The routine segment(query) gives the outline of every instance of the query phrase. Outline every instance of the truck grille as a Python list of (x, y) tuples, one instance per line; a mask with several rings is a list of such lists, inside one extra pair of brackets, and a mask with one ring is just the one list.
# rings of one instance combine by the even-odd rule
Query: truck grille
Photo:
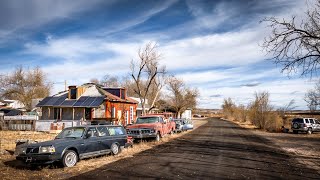
[(27, 148), (26, 150), (26, 154), (30, 154), (39, 153), (39, 147), (35, 147), (37, 148)]
[(151, 132), (151, 130), (149, 129), (140, 129), (138, 130), (128, 130), (128, 134), (150, 134)]

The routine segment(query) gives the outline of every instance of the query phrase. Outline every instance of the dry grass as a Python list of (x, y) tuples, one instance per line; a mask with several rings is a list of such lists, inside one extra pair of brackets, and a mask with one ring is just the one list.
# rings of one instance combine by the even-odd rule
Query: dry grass
[(27, 131), (0, 131), (0, 150), (7, 150), (12, 151), (15, 149), (16, 141), (22, 139), (27, 140), (27, 139), (35, 141), (44, 141), (53, 139), (57, 134), (51, 134), (43, 132)]
[[(75, 167), (67, 168), (55, 168), (47, 167), (37, 170), (23, 169), (6, 165), (10, 161), (14, 160), (14, 156), (8, 155), (0, 155), (0, 173), (1, 179), (12, 179), (13, 175), (17, 179), (64, 179), (90, 171), (98, 168), (121, 159), (132, 157), (136, 154), (143, 151), (153, 148), (163, 143), (167, 142), (191, 132), (191, 131), (175, 134), (162, 138), (160, 142), (143, 142), (136, 144), (135, 143), (133, 148), (124, 149), (119, 155), (113, 156), (108, 155), (100, 157), (79, 161)], [(47, 139), (53, 139), (54, 135), (42, 133), (37, 133), (35, 132), (22, 137), (27, 137), (37, 140), (42, 139), (40, 137)], [(11, 138), (15, 143), (15, 139), (20, 139), (22, 135), (17, 132), (6, 132)], [(196, 128), (206, 123), (206, 120), (194, 120), (194, 127)]]

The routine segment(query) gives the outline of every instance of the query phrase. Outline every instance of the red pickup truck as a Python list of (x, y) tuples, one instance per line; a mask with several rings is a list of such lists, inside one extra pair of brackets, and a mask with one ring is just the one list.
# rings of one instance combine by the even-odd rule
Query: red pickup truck
[(175, 122), (173, 121), (168, 120), (162, 115), (146, 115), (144, 116), (138, 117), (135, 124), (127, 126), (127, 134), (135, 139), (140, 139), (153, 138), (157, 141), (160, 141), (160, 138), (167, 134), (171, 134), (174, 132), (175, 128)]

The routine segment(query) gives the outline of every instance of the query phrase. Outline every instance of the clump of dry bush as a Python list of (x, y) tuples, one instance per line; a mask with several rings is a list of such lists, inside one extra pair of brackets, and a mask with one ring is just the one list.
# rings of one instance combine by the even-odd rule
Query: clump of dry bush
[(268, 92), (263, 92), (259, 93), (254, 93), (254, 100), (250, 102), (247, 106), (241, 104), (237, 105), (233, 102), (231, 98), (225, 99), (222, 106), (224, 118), (235, 121), (244, 122), (249, 122), (256, 126), (257, 128), (273, 132), (279, 131), (283, 124), (283, 120), (277, 111), (275, 111), (273, 107), (270, 103), (269, 96), (270, 96)]

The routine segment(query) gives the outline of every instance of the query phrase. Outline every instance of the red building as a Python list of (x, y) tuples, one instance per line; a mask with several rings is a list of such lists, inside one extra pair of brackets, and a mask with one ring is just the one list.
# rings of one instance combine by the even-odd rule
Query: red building
[(132, 123), (136, 116), (136, 110), (138, 102), (126, 96), (126, 88), (113, 88), (103, 87), (92, 83), (88, 83), (80, 86), (69, 86), (69, 90), (45, 98), (36, 105), (41, 108), (42, 115), (40, 119), (41, 120), (70, 121), (79, 121), (83, 122), (95, 120), (106, 120), (111, 121), (116, 124), (126, 125)]

